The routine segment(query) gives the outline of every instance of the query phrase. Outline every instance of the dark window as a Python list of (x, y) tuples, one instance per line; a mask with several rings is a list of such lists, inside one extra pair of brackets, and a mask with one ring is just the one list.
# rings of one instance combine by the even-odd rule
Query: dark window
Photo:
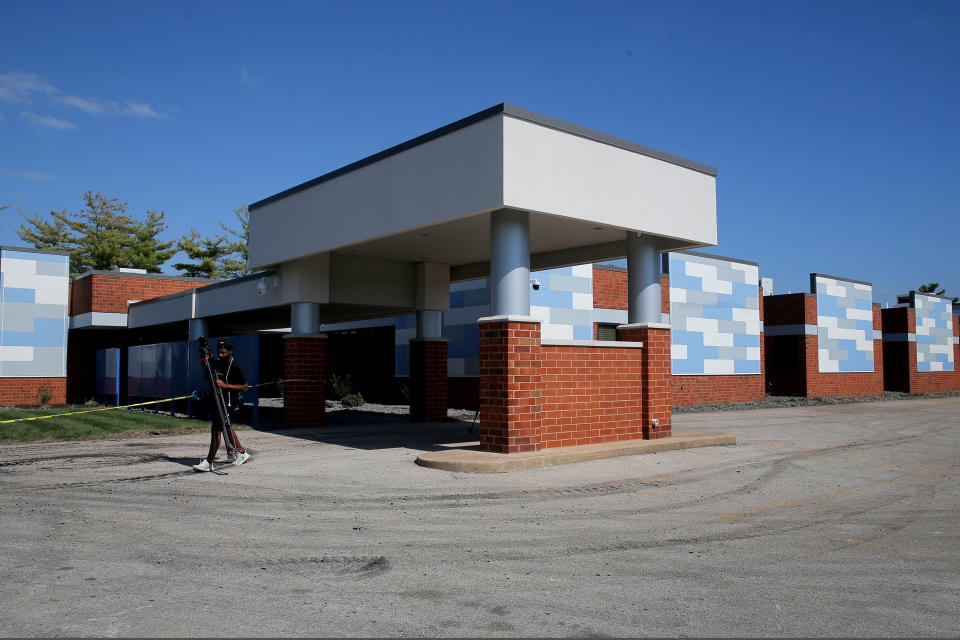
[(617, 324), (608, 324), (598, 323), (597, 335), (599, 341), (617, 341)]

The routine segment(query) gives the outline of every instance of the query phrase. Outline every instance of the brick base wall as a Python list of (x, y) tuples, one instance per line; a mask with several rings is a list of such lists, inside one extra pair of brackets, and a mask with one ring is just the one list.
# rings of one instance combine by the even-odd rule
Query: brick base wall
[[(536, 451), (546, 448), (633, 439), (666, 437), (670, 435), (669, 330), (641, 330), (624, 334), (631, 341), (644, 336), (644, 348), (541, 345), (539, 322), (510, 322), (500, 320), (480, 323), (480, 449), (502, 453)], [(655, 428), (651, 423), (653, 419), (660, 421)]]
[(447, 339), (413, 339), (409, 341), (410, 349), (410, 418), (415, 421), (441, 421), (446, 419), (448, 394), (447, 381)]
[(914, 375), (912, 371), (909, 393), (931, 393), (955, 391), (960, 391), (960, 379), (955, 372), (916, 372)]
[(759, 401), (764, 399), (766, 394), (764, 375), (684, 375), (672, 377), (672, 406), (686, 406), (700, 404), (743, 402)]
[(51, 397), (47, 404), (54, 405), (62, 405), (66, 403), (66, 378), (0, 378), (0, 406), (37, 406), (41, 405), (39, 393), (41, 387), (45, 387), (51, 392)]
[(284, 338), (284, 378), (289, 381), (284, 382), (284, 422), (291, 426), (313, 426), (325, 424), (326, 348), (326, 336), (295, 336)]
[(540, 440), (543, 448), (589, 444), (643, 438), (642, 380), (643, 350), (632, 348), (580, 347), (546, 345), (540, 347), (541, 359), (540, 380), (542, 387), (542, 407), (540, 423)]

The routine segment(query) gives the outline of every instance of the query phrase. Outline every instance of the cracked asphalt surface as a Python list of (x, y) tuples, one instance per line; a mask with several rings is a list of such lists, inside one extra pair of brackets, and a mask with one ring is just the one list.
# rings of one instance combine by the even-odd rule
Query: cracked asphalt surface
[(0, 446), (0, 628), (9, 636), (960, 636), (960, 397), (675, 416), (675, 428), (715, 428), (736, 432), (738, 445), (666, 452), (496, 475), (459, 474), (420, 467), (412, 462), (420, 452), (469, 441), (465, 421), (415, 426), (402, 418), (353, 412), (332, 413), (325, 429), (240, 433), (254, 459), (242, 467), (222, 466), (222, 475), (193, 473), (189, 467), (204, 455), (206, 434)]

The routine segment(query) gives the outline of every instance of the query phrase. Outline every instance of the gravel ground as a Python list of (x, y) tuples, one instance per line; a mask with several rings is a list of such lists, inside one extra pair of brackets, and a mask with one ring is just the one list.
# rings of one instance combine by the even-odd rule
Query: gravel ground
[(0, 636), (27, 637), (960, 637), (960, 544), (960, 397), (925, 400), (676, 415), (673, 428), (734, 430), (738, 444), (631, 456), (501, 474), (454, 473), (414, 465), (419, 453), (468, 445), (463, 422), (413, 423), (405, 415), (379, 415), (362, 411), (331, 411), (325, 428), (250, 430), (241, 436), (253, 459), (240, 468), (221, 463), (216, 473), (195, 473), (191, 468), (207, 450), (208, 433), (0, 446)]

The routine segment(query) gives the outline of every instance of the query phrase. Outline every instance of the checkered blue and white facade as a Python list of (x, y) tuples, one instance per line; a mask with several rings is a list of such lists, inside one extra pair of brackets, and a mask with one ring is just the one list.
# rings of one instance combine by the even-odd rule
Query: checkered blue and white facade
[[(449, 339), (448, 348), (448, 375), (452, 377), (470, 377), (479, 376), (479, 327), (476, 322), (478, 318), (490, 315), (490, 292), (488, 279), (451, 283), (450, 309), (443, 313), (443, 321), (442, 336)], [(400, 373), (398, 363), (398, 375), (405, 375)]]
[[(560, 339), (593, 340), (593, 293), (592, 264), (574, 266), (533, 272), (530, 279), (540, 281), (539, 290), (531, 290), (531, 316), (541, 321), (541, 336), (545, 339)], [(476, 321), (491, 314), (489, 278), (450, 284), (450, 309), (443, 313), (442, 336), (448, 339), (448, 376), (453, 377), (479, 377), (479, 326)], [(413, 313), (386, 319), (378, 319), (321, 326), (321, 330), (336, 330), (391, 325), (395, 327), (395, 376), (409, 376), (409, 340), (416, 336), (416, 317)]]
[[(531, 316), (541, 321), (541, 338), (548, 339), (588, 340), (593, 339), (593, 265), (588, 264), (531, 272), (531, 279), (540, 282), (539, 290), (531, 290)], [(479, 376), (479, 326), (475, 323), (478, 318), (490, 315), (490, 300), (489, 279), (451, 284), (450, 309), (443, 314), (443, 336), (448, 339), (448, 376)], [(400, 372), (400, 360), (398, 356), (398, 375), (407, 375)]]
[(916, 324), (915, 329), (916, 337), (917, 371), (922, 372), (955, 371), (954, 355), (954, 339), (952, 327), (953, 313), (951, 300), (917, 293), (913, 295)]
[(3, 247), (0, 251), (0, 377), (64, 377), (66, 373), (66, 357), (69, 287), (69, 256), (57, 253), (37, 252)]
[(686, 253), (670, 253), (668, 258), (670, 281), (671, 362), (673, 375), (736, 375), (761, 373), (760, 337), (762, 328), (759, 313), (759, 276), (758, 265)]
[(848, 372), (874, 372), (874, 334), (872, 303), (872, 288), (870, 284), (816, 274), (811, 275), (811, 285), (817, 301), (817, 325), (819, 373)]
[[(688, 253), (671, 253), (666, 261), (670, 274), (670, 314), (663, 314), (662, 321), (672, 324), (672, 372), (676, 375), (740, 375), (761, 373), (760, 339), (762, 324), (759, 317), (758, 268), (756, 264)], [(541, 321), (541, 337), (547, 340), (593, 340), (593, 323), (622, 324), (627, 322), (627, 311), (620, 309), (595, 309), (593, 305), (593, 264), (531, 272), (531, 279), (540, 282), (539, 289), (531, 291), (531, 316)], [(479, 333), (478, 318), (490, 315), (490, 291), (488, 278), (450, 284), (450, 310), (443, 312), (442, 336), (448, 339), (448, 375), (452, 377), (475, 377), (479, 375)], [(321, 330), (336, 330), (391, 325), (395, 327), (396, 376), (409, 376), (409, 340), (417, 335), (415, 314), (400, 316), (322, 326)]]

